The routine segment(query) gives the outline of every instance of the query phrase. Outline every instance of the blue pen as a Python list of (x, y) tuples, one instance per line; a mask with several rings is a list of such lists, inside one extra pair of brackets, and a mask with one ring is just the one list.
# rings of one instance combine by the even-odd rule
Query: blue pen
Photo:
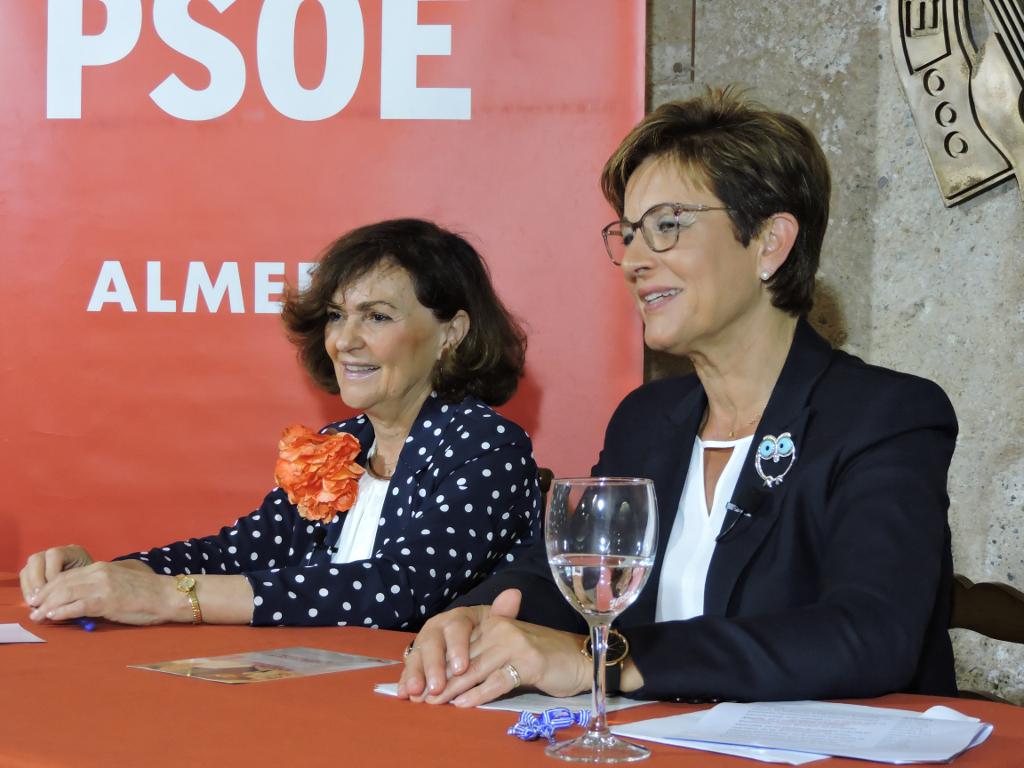
[(94, 620), (90, 618), (86, 617), (80, 617), (75, 619), (75, 621), (84, 631), (91, 632), (95, 629), (96, 625)]

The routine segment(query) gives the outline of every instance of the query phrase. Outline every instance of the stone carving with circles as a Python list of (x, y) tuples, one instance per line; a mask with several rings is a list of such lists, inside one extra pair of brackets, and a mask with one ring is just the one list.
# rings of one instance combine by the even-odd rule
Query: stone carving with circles
[(968, 13), (967, 0), (890, 0), (889, 13), (894, 60), (906, 95), (946, 206), (953, 206), (982, 193), (1015, 175), (1024, 201), (1024, 184), (1020, 183), (1024, 167), (1024, 7), (1021, 0), (982, 0), (990, 33), (980, 46), (976, 46)]

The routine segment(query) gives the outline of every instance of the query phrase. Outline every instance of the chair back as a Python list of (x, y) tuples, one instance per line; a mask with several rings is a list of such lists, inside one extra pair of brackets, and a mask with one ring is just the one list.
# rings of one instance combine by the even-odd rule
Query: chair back
[(1006, 584), (993, 582), (974, 583), (964, 575), (956, 574), (954, 578), (950, 627), (967, 629), (997, 640), (1024, 644), (1024, 593)]

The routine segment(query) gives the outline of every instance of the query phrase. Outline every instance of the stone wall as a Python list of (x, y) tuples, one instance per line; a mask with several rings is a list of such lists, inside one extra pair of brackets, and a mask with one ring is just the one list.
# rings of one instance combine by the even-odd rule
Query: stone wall
[[(705, 85), (742, 84), (758, 100), (803, 118), (820, 138), (833, 170), (832, 215), (819, 277), (820, 297), (811, 319), (833, 342), (871, 362), (923, 375), (938, 382), (950, 396), (960, 420), (960, 434), (949, 481), (955, 570), (977, 580), (1024, 583), (1024, 213), (1020, 190), (1013, 180), (953, 209), (945, 209), (893, 64), (886, 0), (650, 0), (648, 7), (648, 105), (701, 93)], [(961, 687), (992, 691), (1012, 701), (1024, 702), (1024, 648), (1007, 646), (958, 629), (953, 635)], [(983, 22), (981, 1), (969, 3), (972, 20)], [(655, 370), (664, 362), (652, 357), (647, 366)]]

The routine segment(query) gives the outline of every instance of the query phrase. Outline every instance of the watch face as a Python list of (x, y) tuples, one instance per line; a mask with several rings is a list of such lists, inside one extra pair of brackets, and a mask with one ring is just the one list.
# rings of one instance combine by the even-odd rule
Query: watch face
[(179, 591), (186, 592), (190, 591), (196, 586), (196, 581), (194, 577), (189, 575), (178, 577), (177, 588)]
[(620, 634), (616, 633), (609, 634), (607, 654), (606, 657), (608, 664), (614, 664), (622, 661), (628, 651), (628, 644), (624, 637)]
[[(627, 656), (629, 647), (628, 642), (623, 635), (614, 630), (609, 633), (608, 640), (608, 645), (606, 655), (606, 665), (609, 666), (619, 663)], [(585, 655), (589, 658), (593, 658), (592, 643), (590, 637), (585, 642), (584, 651)]]

